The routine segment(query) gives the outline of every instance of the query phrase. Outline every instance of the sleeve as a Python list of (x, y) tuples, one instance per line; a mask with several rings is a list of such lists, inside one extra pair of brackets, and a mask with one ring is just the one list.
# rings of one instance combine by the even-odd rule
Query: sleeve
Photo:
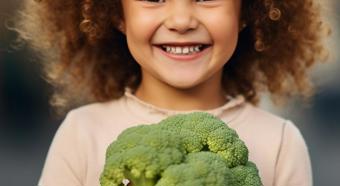
[(84, 139), (83, 135), (74, 118), (72, 112), (70, 112), (60, 126), (57, 131), (53, 139), (47, 155), (40, 179), (39, 180), (38, 186), (81, 186), (86, 174), (85, 158)]
[(283, 131), (280, 149), (278, 154), (275, 171), (275, 177), (274, 186), (287, 186), (289, 185), (293, 186), (312, 186), (312, 172), (310, 159), (307, 147), (302, 135), (297, 127), (290, 121), (286, 121), (283, 127)]

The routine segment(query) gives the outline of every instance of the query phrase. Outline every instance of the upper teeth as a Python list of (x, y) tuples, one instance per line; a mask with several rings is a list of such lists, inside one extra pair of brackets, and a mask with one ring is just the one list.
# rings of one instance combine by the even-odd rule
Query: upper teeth
[(195, 52), (199, 52), (201, 49), (203, 45), (191, 46), (185, 46), (181, 47), (177, 46), (168, 46), (164, 45), (162, 46), (166, 51), (167, 52), (177, 54), (186, 54)]

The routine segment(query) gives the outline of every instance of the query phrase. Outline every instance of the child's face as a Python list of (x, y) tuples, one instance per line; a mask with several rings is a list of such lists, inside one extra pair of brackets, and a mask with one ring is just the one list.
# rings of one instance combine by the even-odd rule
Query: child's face
[[(208, 1), (182, 0), (122, 0), (124, 15), (124, 20), (122, 27), (126, 35), (129, 49), (134, 58), (142, 66), (143, 81), (154, 79), (177, 88), (189, 88), (204, 82), (211, 78), (220, 78), (223, 66), (231, 57), (236, 47), (238, 37), (241, 0), (212, 0)], [(196, 46), (199, 44), (208, 44), (209, 47), (197, 53), (187, 55), (183, 54), (194, 49), (185, 47), (186, 46)], [(182, 54), (168, 54), (159, 47), (159, 45), (167, 45), (171, 47), (167, 50), (182, 51)], [(196, 59), (179, 59), (184, 57)], [(180, 46), (185, 45), (180, 48), (175, 48)]]

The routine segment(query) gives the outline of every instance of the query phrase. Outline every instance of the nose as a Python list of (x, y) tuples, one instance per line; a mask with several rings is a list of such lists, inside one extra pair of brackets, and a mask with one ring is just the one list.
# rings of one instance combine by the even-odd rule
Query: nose
[[(173, 3), (176, 4), (170, 7), (169, 6), (167, 17), (164, 23), (165, 27), (168, 29), (182, 34), (192, 30), (194, 30), (198, 27), (199, 23), (199, 22), (194, 14), (193, 6), (187, 3)], [(180, 2), (184, 2), (186, 1), (182, 1)]]

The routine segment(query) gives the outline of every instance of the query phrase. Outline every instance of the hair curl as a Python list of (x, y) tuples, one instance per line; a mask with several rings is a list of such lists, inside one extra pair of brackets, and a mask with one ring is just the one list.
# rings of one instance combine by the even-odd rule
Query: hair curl
[[(28, 0), (20, 12), (16, 27), (22, 39), (27, 40), (43, 57), (46, 78), (55, 88), (55, 93), (51, 100), (53, 105), (64, 110), (90, 102), (96, 101), (103, 102), (108, 100), (120, 98), (123, 94), (126, 86), (135, 91), (141, 80), (141, 72), (140, 67), (133, 58), (128, 49), (125, 36), (116, 28), (123, 17), (121, 0), (57, 0), (38, 0), (34, 1)], [(322, 40), (329, 30), (322, 21), (320, 13), (320, 6), (312, 0), (301, 0), (297, 1), (285, 0), (243, 0), (241, 14), (244, 27), (241, 32), (236, 50), (223, 70), (223, 88), (232, 96), (242, 94), (250, 103), (258, 104), (260, 92), (269, 92), (275, 100), (281, 100), (296, 94), (308, 97), (312, 92), (312, 87), (306, 72), (315, 63), (324, 59), (326, 52)]]

